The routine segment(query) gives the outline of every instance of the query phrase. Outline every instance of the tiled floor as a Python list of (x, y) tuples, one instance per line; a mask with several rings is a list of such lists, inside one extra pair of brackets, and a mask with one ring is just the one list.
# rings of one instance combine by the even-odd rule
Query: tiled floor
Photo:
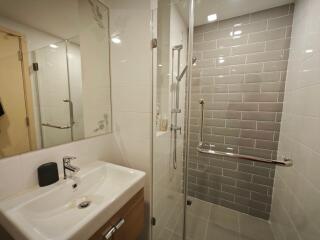
[[(192, 198), (192, 205), (188, 207), (187, 216), (187, 240), (274, 240), (274, 238), (269, 224), (267, 221), (245, 214), (220, 206), (194, 198)], [(181, 233), (182, 225), (181, 221), (175, 222), (174, 220), (169, 223), (167, 228), (163, 229), (161, 236), (157, 236), (157, 240), (182, 240)], [(182, 219), (178, 216), (171, 216), (175, 219)]]

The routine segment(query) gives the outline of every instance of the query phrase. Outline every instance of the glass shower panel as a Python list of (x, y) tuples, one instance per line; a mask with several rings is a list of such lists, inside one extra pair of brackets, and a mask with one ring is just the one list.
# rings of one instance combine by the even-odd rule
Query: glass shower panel
[[(316, 202), (320, 199), (317, 174), (312, 169), (317, 168), (314, 160), (319, 158), (319, 150), (314, 144), (319, 139), (311, 137), (318, 131), (319, 116), (313, 107), (319, 95), (319, 66), (316, 62), (319, 56), (319, 33), (317, 13), (320, 7), (319, 1), (250, 1), (242, 0), (229, 2), (217, 0), (213, 1), (200, 1), (195, 3), (195, 17), (193, 54), (198, 60), (192, 71), (190, 105), (190, 122), (188, 170), (188, 198), (192, 203), (187, 209), (187, 239), (217, 239), (221, 240), (242, 239), (266, 240), (281, 239), (319, 239), (319, 217), (313, 212), (320, 210)], [(306, 169), (307, 164), (311, 169)]]
[(153, 239), (163, 240), (172, 239), (183, 239), (184, 205), (183, 175), (184, 165), (183, 157), (184, 149), (185, 125), (184, 127), (185, 116), (186, 76), (182, 73), (187, 64), (188, 25), (188, 1), (174, 1), (166, 0), (164, 1), (158, 1), (157, 16), (157, 48), (154, 49), (154, 55), (156, 58), (155, 70), (156, 74), (154, 95), (154, 114), (153, 159), (153, 215), (155, 223), (152, 229)]
[(67, 48), (66, 43), (64, 40), (63, 42), (55, 43), (43, 48), (34, 51), (34, 61), (38, 64), (37, 79), (38, 95), (42, 141), (43, 148), (70, 142), (72, 139), (72, 129), (70, 115), (70, 103), (68, 102), (70, 98), (67, 53)]

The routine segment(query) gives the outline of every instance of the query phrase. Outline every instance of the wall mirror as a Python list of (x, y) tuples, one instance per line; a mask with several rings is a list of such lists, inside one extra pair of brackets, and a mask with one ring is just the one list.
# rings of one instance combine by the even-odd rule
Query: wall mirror
[(101, 0), (0, 0), (0, 17), (0, 158), (11, 156), (35, 150), (67, 143), (111, 132), (110, 66), (109, 29), (109, 9)]

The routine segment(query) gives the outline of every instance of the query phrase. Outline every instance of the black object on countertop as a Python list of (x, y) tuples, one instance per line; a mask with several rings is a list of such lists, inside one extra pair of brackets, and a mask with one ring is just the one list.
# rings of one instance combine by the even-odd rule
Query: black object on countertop
[(3, 107), (0, 101), (0, 117), (5, 114)]
[(59, 177), (57, 163), (53, 162), (48, 162), (50, 163), (46, 163), (38, 167), (38, 178), (39, 186), (42, 187), (47, 186), (56, 182), (59, 180)]

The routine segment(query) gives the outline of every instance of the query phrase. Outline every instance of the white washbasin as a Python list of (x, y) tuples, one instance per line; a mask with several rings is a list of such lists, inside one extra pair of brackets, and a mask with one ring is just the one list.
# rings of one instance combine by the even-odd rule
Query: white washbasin
[[(126, 203), (132, 197), (144, 186), (144, 179), (145, 173), (140, 171), (127, 168), (105, 162), (95, 161), (81, 168), (80, 172), (75, 175), (74, 179), (62, 180), (55, 184), (44, 188), (39, 188), (18, 196), (14, 196), (0, 202), (0, 222), (15, 239), (33, 239), (37, 240), (50, 239), (55, 240), (74, 239), (78, 240), (87, 239), (94, 233)], [(78, 204), (84, 201), (90, 201), (91, 203), (87, 208), (79, 209)], [(75, 190), (73, 184), (78, 184)]]

